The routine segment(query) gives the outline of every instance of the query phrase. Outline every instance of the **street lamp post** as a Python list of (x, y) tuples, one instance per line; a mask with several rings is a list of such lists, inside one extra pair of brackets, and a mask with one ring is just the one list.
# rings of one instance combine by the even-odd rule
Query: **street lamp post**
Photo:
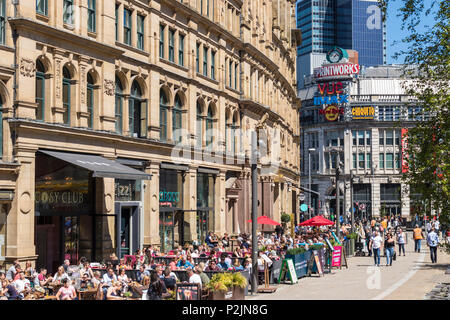
[[(311, 191), (311, 156), (311, 152), (315, 152), (317, 150), (314, 148), (309, 148), (308, 151), (308, 163), (309, 173), (308, 171), (309, 179), (309, 188)], [(313, 194), (309, 193), (308, 200), (309, 204), (308, 202), (309, 217), (310, 219), (312, 218), (311, 209), (311, 197), (312, 195)]]
[(252, 262), (251, 289), (253, 295), (257, 293), (258, 270), (257, 253), (257, 209), (258, 205), (257, 188), (257, 181), (258, 177), (257, 168), (258, 155), (257, 146), (257, 136), (256, 131), (253, 131), (251, 137), (252, 160), (251, 167), (252, 193), (252, 209), (251, 213), (252, 225), (252, 245), (251, 252)]
[(335, 174), (336, 182), (336, 220), (337, 234), (339, 237), (340, 233), (340, 198), (339, 180), (340, 172), (340, 154), (341, 153), (337, 152), (336, 161), (336, 176)]
[(353, 234), (354, 228), (354, 207), (353, 190), (353, 186), (354, 170), (351, 170), (350, 173), (350, 188), (351, 206), (351, 231)]

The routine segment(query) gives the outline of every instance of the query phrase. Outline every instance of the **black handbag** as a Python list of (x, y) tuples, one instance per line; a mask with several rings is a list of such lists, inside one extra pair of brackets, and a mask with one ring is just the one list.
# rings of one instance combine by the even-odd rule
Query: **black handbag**
[(396, 260), (396, 253), (394, 250), (393, 259), (395, 262)]

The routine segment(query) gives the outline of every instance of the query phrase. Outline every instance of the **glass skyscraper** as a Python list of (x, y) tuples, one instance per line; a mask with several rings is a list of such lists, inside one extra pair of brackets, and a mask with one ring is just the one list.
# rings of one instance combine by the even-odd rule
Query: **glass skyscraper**
[(297, 76), (299, 87), (303, 87), (303, 77), (311, 74), (314, 68), (320, 66), (325, 59), (325, 54), (335, 46), (358, 51), (359, 63), (364, 66), (374, 66), (386, 63), (385, 27), (382, 20), (382, 15), (377, 0), (299, 0), (296, 8), (297, 26), (302, 32), (302, 45), (297, 49), (298, 61)]

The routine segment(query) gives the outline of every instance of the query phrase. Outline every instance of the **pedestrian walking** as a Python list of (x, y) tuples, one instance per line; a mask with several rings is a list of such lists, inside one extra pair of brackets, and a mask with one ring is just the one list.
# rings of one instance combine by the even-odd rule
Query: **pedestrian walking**
[(373, 235), (370, 242), (370, 246), (373, 250), (374, 260), (375, 265), (378, 266), (380, 265), (380, 250), (382, 242), (383, 241), (378, 232), (379, 231), (375, 231), (373, 234)]
[(364, 230), (365, 232), (365, 237), (366, 245), (368, 252), (368, 256), (371, 257), (372, 255), (372, 251), (370, 247), (370, 244), (372, 236), (372, 231), (369, 225), (367, 224)]
[(437, 233), (436, 234), (435, 229), (433, 226), (430, 232), (427, 236), (427, 245), (429, 246), (430, 250), (430, 255), (432, 263), (437, 263), (437, 248), (439, 244), (439, 237)]
[(400, 257), (402, 250), (403, 252), (403, 256), (405, 256), (405, 233), (403, 233), (403, 231), (401, 227), (398, 230), (397, 240), (399, 251), (399, 255)]
[(420, 229), (417, 223), (415, 226), (415, 228), (413, 231), (413, 236), (415, 243), (415, 252), (419, 252), (420, 254), (421, 244), (421, 240), (424, 239), (423, 232), (421, 228)]
[(395, 240), (394, 239), (391, 234), (392, 233), (387, 233), (387, 237), (384, 244), (386, 255), (386, 266), (392, 266), (392, 261), (394, 257)]

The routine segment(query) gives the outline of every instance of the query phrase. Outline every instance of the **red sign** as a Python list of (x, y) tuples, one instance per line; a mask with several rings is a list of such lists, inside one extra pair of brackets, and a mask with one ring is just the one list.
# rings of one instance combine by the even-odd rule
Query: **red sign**
[(344, 63), (342, 64), (332, 64), (324, 66), (317, 68), (314, 69), (314, 77), (317, 78), (321, 78), (341, 76), (347, 76), (355, 74), (359, 74), (360, 68), (359, 64), (348, 63)]
[(332, 262), (331, 267), (339, 267), (341, 266), (342, 250), (342, 246), (335, 246), (332, 255)]
[(319, 91), (321, 95), (327, 94), (331, 95), (335, 94), (339, 94), (343, 93), (343, 83), (341, 82), (329, 82), (331, 83), (326, 83), (318, 84), (318, 91)]
[(408, 129), (404, 128), (402, 128), (401, 131), (401, 155), (402, 169), (402, 173), (404, 173), (408, 172), (408, 166), (407, 159), (408, 161), (408, 156), (406, 152), (408, 146), (407, 141), (407, 135)]
[(334, 121), (338, 119), (339, 114), (344, 114), (344, 108), (339, 108), (335, 105), (329, 105), (328, 107), (323, 110), (321, 109), (319, 110), (319, 114), (323, 114), (328, 121)]

